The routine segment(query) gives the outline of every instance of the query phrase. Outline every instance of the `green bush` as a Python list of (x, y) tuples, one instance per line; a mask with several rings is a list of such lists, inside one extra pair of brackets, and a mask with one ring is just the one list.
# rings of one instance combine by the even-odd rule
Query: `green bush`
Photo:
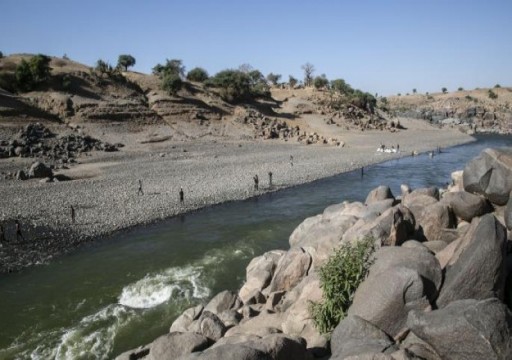
[(279, 74), (269, 73), (266, 78), (267, 78), (267, 80), (271, 82), (274, 86), (278, 83), (281, 77), (281, 75)]
[(320, 76), (314, 77), (313, 84), (316, 89), (321, 89), (327, 87), (329, 84), (329, 82), (324, 73)]
[(463, 87), (459, 87), (458, 90), (459, 91), (463, 91), (464, 90)]
[(442, 88), (442, 93), (445, 94), (447, 93), (447, 88), (445, 87)]
[(183, 60), (175, 59), (171, 59), (173, 60), (166, 59), (166, 61), (165, 65), (158, 64), (152, 69), (154, 75), (157, 75), (162, 78), (167, 74), (172, 74), (177, 75), (181, 77), (184, 77), (185, 73), (185, 66), (183, 66), (182, 61)]
[(346, 315), (348, 309), (352, 303), (354, 294), (359, 285), (366, 277), (372, 262), (372, 257), (375, 247), (373, 238), (369, 237), (352, 244), (343, 244), (328, 260), (319, 270), (320, 281), (323, 294), (323, 302), (319, 303), (311, 303), (310, 310), (317, 328), (322, 333), (327, 333), (332, 331)]
[(187, 74), (187, 80), (195, 82), (205, 82), (209, 77), (207, 71), (202, 68), (198, 67), (191, 69)]
[(341, 94), (349, 94), (353, 93), (353, 89), (350, 85), (346, 83), (344, 79), (338, 79), (331, 81), (331, 88), (332, 90), (340, 93)]
[(298, 80), (291, 75), (289, 75), (289, 80), (288, 82), (290, 87), (293, 88), (295, 87), (298, 82)]
[(497, 99), (498, 97), (498, 95), (494, 92), (491, 90), (489, 90), (488, 93), (489, 98), (492, 99)]
[(377, 101), (374, 96), (369, 93), (360, 91), (361, 90), (355, 90), (352, 95), (350, 102), (355, 106), (360, 107), (358, 108), (369, 110), (367, 111), (373, 112), (376, 105)]
[(166, 91), (171, 95), (176, 95), (178, 91), (182, 88), (183, 84), (183, 83), (179, 75), (170, 73), (168, 73), (163, 76), (162, 81), (162, 89)]
[(3, 58), (4, 56), (2, 51), (0, 51), (0, 58)]
[(34, 90), (36, 86), (48, 80), (50, 76), (50, 68), (49, 64), (52, 58), (42, 54), (38, 54), (30, 58), (28, 61), (24, 59), (17, 65), (15, 70), (16, 86), (17, 89), (22, 92)]
[(499, 84), (497, 84), (493, 87), (496, 88), (501, 88), (501, 85)]
[(248, 73), (243, 72), (239, 70), (234, 70), (228, 69), (218, 73), (207, 81), (207, 85), (213, 87), (220, 89), (220, 95), (225, 101), (232, 102), (237, 102), (246, 100), (250, 100), (256, 97), (264, 97), (269, 95), (269, 88), (262, 74), (257, 70), (253, 70)]
[(17, 65), (15, 72), (16, 84), (17, 90), (24, 92), (33, 90), (35, 86), (34, 75), (33, 77), (29, 63), (24, 59), (22, 59), (19, 65)]

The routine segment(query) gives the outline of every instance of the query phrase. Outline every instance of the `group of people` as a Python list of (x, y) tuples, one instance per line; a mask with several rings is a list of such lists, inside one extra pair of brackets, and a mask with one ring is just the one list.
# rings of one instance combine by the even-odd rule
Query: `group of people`
[[(21, 230), (21, 224), (18, 219), (14, 220), (15, 228), (16, 240), (17, 242), (21, 241), (25, 241), (25, 239)], [(2, 224), (0, 224), (0, 247), (5, 243), (7, 243), (5, 232), (4, 228)]]
[(390, 153), (399, 153), (400, 151), (400, 145), (398, 144), (396, 145), (396, 149), (393, 144), (390, 149), (385, 146), (387, 145), (381, 144), (379, 148), (378, 147), (377, 152)]
[[(184, 202), (184, 192), (182, 187), (180, 187), (179, 194), (179, 200), (182, 205)], [(142, 184), (142, 180), (139, 179), (139, 185), (137, 194), (140, 195), (144, 195), (143, 187)]]
[[(259, 178), (257, 174), (253, 177), (254, 183), (254, 190), (257, 191), (259, 190)], [(269, 183), (269, 188), (272, 188), (273, 184), (272, 181), (273, 174), (270, 170), (268, 173)]]

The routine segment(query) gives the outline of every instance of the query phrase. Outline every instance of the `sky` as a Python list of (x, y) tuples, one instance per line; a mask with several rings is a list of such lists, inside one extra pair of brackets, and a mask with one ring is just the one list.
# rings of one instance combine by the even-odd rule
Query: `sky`
[(5, 55), (20, 53), (41, 53), (53, 56), (67, 56), (71, 59), (93, 67), (99, 58), (115, 65), (120, 54), (129, 54), (135, 57), (136, 63), (132, 70), (147, 73), (157, 64), (169, 59), (181, 59), (187, 70), (200, 66), (212, 75), (219, 71), (248, 64), (266, 75), (271, 72), (282, 75), (282, 80), (287, 81), (289, 75), (303, 79), (301, 66), (308, 62), (315, 66), (315, 75), (325, 74), (329, 80), (342, 78), (355, 88), (381, 95), (407, 94), (414, 88), (420, 93), (440, 91), (443, 86), (451, 91), (461, 87), (468, 89), (479, 87), (512, 86), (512, 0), (293, 0), (100, 0), (0, 0), (0, 50)]

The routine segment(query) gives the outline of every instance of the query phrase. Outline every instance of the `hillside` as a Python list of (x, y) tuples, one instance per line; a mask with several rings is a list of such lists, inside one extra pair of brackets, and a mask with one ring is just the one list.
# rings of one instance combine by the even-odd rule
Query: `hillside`
[[(512, 88), (499, 87), (491, 89), (485, 89), (465, 90), (448, 93), (418, 94), (388, 97), (386, 105), (391, 113), (397, 116), (409, 117), (426, 120), (435, 125), (452, 126), (458, 126), (465, 130), (481, 132), (503, 133), (512, 134)], [(491, 90), (497, 97), (491, 99), (490, 92)]]

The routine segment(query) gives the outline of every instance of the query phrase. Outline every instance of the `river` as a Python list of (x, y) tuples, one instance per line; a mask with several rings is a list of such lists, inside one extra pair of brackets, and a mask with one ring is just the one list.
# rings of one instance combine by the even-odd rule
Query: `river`
[(462, 168), (465, 163), (486, 147), (512, 146), (512, 137), (496, 136), (480, 136), (476, 142), (446, 149), (432, 158), (424, 155), (393, 160), (366, 168), (362, 178), (360, 171), (351, 172), (247, 200), (219, 205), (175, 218), (153, 225), (119, 233), (107, 239), (87, 245), (69, 255), (61, 257), (51, 263), (0, 276), (0, 359), (109, 359), (127, 350), (149, 342), (167, 331), (170, 325), (180, 312), (193, 305), (206, 301), (221, 290), (239, 288), (245, 276), (245, 267), (252, 258), (272, 249), (287, 249), (289, 236), (295, 227), (307, 217), (320, 213), (328, 205), (345, 201), (364, 200), (368, 192), (379, 185), (389, 185), (396, 196), (400, 193), (400, 185), (405, 182), (413, 188), (432, 186), (444, 187), (449, 180), (451, 172)]

